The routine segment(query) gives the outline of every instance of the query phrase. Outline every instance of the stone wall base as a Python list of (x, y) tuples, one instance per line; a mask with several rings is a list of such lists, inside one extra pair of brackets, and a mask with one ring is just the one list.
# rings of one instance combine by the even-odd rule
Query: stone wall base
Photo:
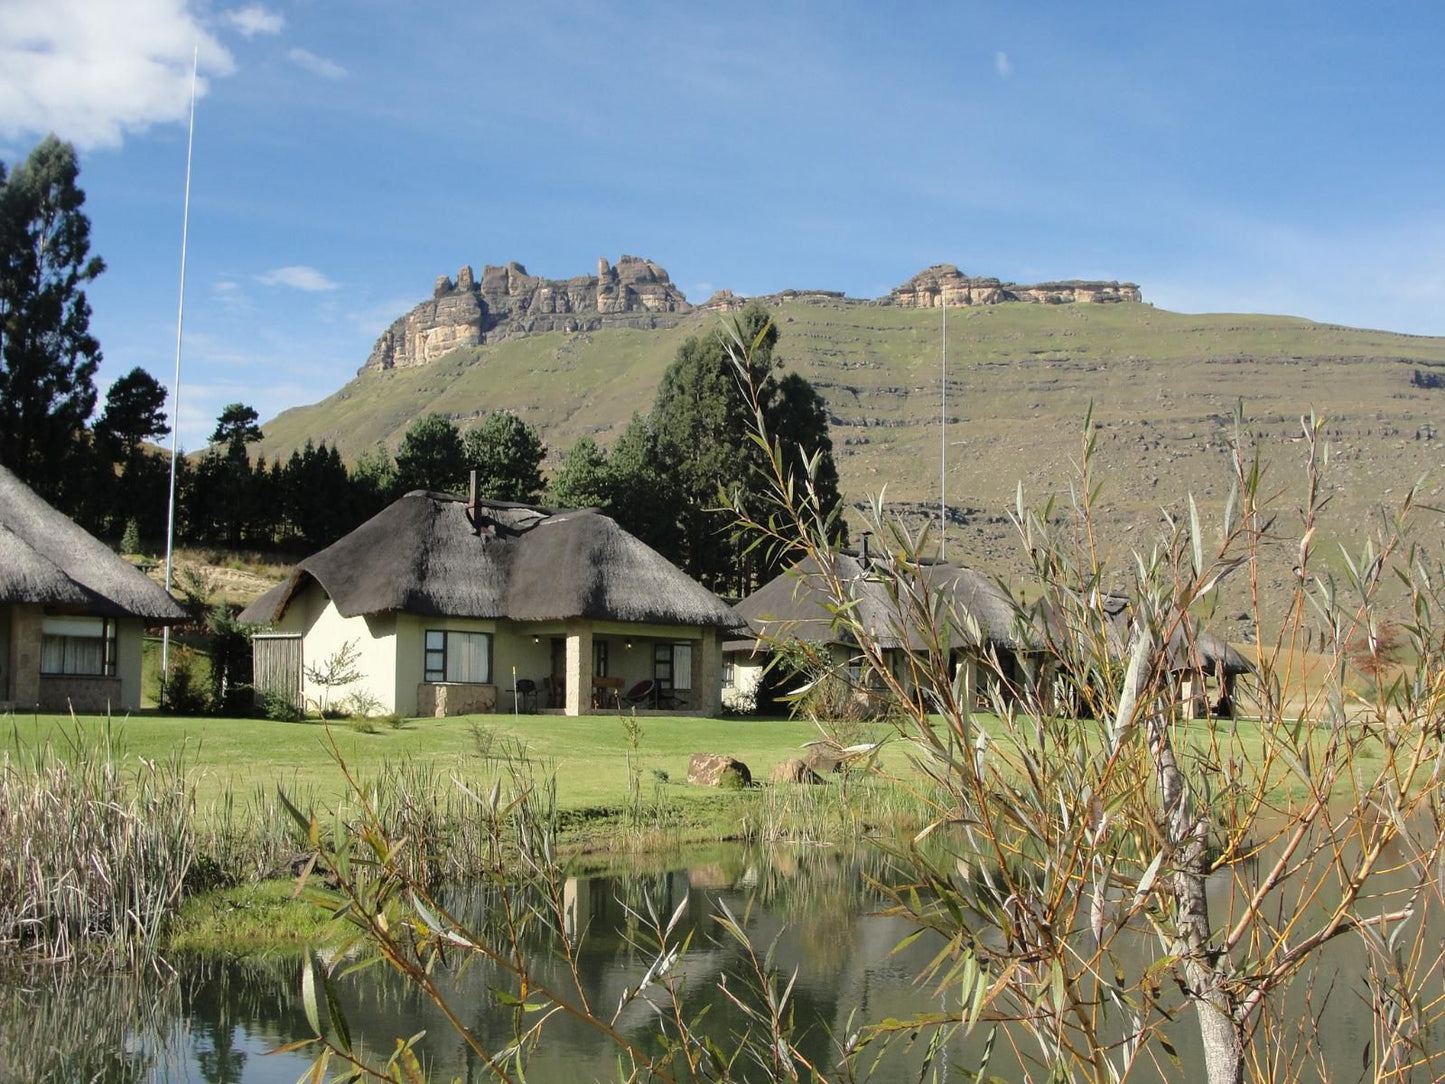
[(437, 717), (495, 712), (497, 700), (497, 687), (489, 684), (466, 684), (424, 683), (418, 686), (417, 707), (418, 715)]
[(121, 680), (117, 677), (93, 676), (40, 676), (38, 704), (41, 711), (62, 712), (69, 710), (88, 713), (103, 713), (109, 710), (123, 711)]

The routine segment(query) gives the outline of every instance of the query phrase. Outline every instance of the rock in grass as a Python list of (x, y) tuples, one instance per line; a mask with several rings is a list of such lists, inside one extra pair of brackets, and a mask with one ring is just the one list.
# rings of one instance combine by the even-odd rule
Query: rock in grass
[(824, 775), (842, 771), (844, 758), (841, 749), (831, 743), (818, 743), (810, 746), (803, 762), (813, 772)]
[(774, 783), (821, 784), (826, 781), (800, 758), (792, 758), (776, 766), (771, 775), (771, 779)]
[(751, 785), (751, 774), (746, 764), (726, 755), (707, 753), (696, 753), (691, 756), (688, 772), (688, 783), (694, 784), (721, 787), (725, 789), (736, 789)]

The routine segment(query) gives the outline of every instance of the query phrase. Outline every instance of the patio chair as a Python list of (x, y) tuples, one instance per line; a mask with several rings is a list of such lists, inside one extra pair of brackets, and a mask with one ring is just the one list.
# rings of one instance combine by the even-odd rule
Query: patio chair
[(519, 679), (515, 683), (514, 691), (516, 700), (516, 710), (520, 713), (535, 713), (538, 709), (538, 694), (536, 682), (531, 679)]
[(656, 686), (656, 682), (650, 679), (645, 679), (633, 685), (626, 693), (622, 694), (621, 699), (623, 705), (637, 707), (652, 699)]

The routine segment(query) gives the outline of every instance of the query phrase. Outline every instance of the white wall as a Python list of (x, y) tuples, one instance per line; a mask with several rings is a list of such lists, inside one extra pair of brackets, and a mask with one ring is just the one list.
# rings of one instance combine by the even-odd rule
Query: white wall
[[(332, 601), (315, 581), (310, 581), (299, 597), (293, 599), (276, 631), (303, 633), (303, 670), (302, 691), (309, 707), (318, 706), (329, 695), (329, 706), (338, 707), (355, 692), (361, 691), (375, 698), (383, 712), (399, 711), (405, 714), (408, 709), (398, 702), (396, 620), (391, 614), (349, 618), (341, 616)], [(358, 652), (356, 668), (363, 675), (357, 683), (328, 690), (306, 677), (305, 668), (324, 669), (326, 661), (348, 642), (353, 642)], [(415, 712), (415, 691), (412, 687), (410, 712)]]

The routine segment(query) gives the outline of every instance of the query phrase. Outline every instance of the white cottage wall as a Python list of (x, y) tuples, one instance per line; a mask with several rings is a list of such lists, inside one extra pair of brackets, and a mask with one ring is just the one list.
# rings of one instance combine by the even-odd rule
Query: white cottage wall
[[(303, 634), (303, 668), (321, 669), (348, 642), (354, 642), (358, 653), (356, 668), (361, 674), (360, 680), (353, 684), (328, 690), (308, 677), (303, 669), (302, 693), (310, 709), (328, 699), (330, 707), (341, 707), (346, 699), (359, 691), (376, 700), (382, 711), (408, 713), (398, 697), (396, 619), (390, 615), (343, 617), (320, 585), (312, 581), (292, 603), (275, 630), (279, 632), (299, 632)], [(415, 710), (413, 690), (411, 712)]]

